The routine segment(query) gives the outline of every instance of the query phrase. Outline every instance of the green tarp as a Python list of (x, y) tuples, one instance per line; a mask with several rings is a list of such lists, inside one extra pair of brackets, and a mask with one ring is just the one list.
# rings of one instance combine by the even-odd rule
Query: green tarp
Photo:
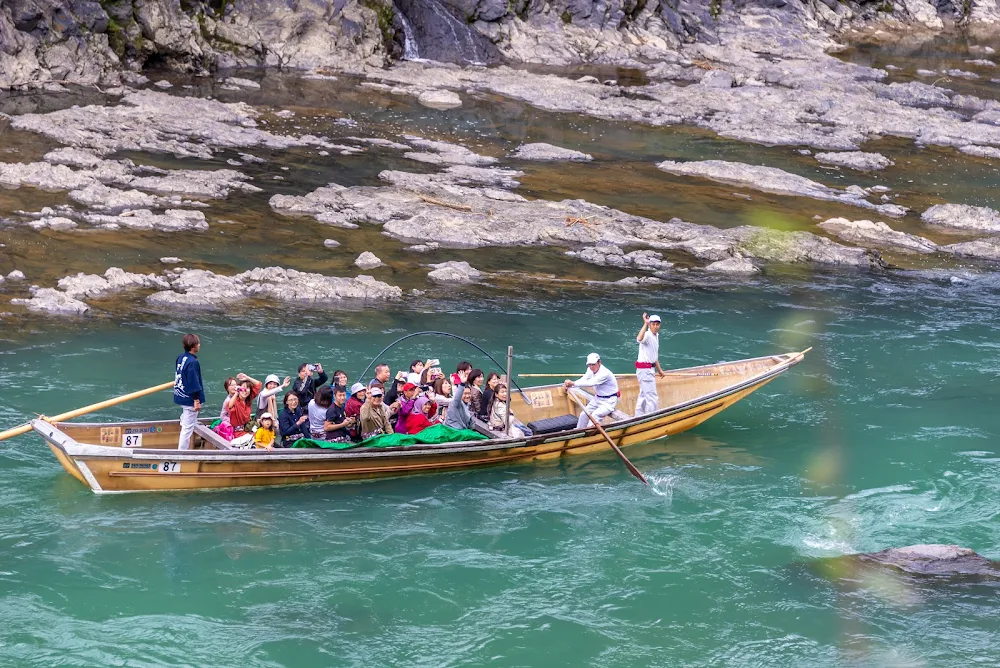
[(293, 443), (292, 448), (311, 448), (346, 449), (356, 447), (396, 447), (420, 444), (436, 444), (465, 441), (488, 440), (488, 437), (473, 430), (459, 430), (441, 424), (437, 424), (427, 428), (415, 435), (399, 434), (388, 434), (373, 437), (359, 443), (347, 443), (313, 440), (315, 439), (299, 439)]

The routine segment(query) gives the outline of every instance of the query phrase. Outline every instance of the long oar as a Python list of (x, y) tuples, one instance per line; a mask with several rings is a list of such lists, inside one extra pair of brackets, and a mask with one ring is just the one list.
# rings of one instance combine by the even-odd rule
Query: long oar
[(586, 411), (586, 406), (571, 390), (567, 390), (567, 395), (571, 397), (574, 402), (578, 404), (581, 408), (588, 416), (591, 422), (598, 430), (614, 451), (624, 463), (632, 475), (633, 475), (649, 487), (648, 481), (642, 474), (630, 461), (613, 441), (601, 425), (593, 415)]
[[(90, 405), (51, 417), (42, 416), (42, 419), (51, 423), (72, 419), (79, 416), (133, 400), (138, 398), (174, 387), (174, 380), (166, 383)], [(32, 428), (30, 422), (25, 424), (0, 432), (0, 441), (29, 432)]]

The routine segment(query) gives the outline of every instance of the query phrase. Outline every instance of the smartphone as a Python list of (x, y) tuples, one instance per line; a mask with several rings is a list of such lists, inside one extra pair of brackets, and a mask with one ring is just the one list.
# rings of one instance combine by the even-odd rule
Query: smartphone
[(407, 372), (402, 370), (399, 370), (395, 376), (395, 380), (398, 381), (405, 381), (407, 377)]
[(435, 367), (440, 366), (440, 360), (438, 359), (432, 359), (427, 362), (426, 366), (429, 367)]
[(316, 365), (314, 364), (307, 364), (306, 367), (307, 371), (311, 373), (315, 371), (316, 369)]

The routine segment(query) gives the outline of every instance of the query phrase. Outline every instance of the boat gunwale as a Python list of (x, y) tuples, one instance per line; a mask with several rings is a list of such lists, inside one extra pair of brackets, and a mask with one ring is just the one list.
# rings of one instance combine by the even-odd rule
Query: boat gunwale
[[(225, 450), (131, 449), (80, 443), (64, 432), (55, 424), (37, 419), (31, 422), (33, 429), (49, 442), (56, 433), (67, 442), (55, 444), (70, 457), (85, 457), (97, 459), (166, 459), (185, 461), (208, 461), (212, 462), (349, 460), (356, 459), (468, 453), (484, 451), (517, 449), (593, 436), (597, 433), (593, 427), (581, 429), (577, 428), (519, 439), (491, 439), (487, 441), (458, 441), (441, 444), (418, 444), (385, 448), (354, 448), (331, 451), (325, 448), (282, 448), (269, 451), (256, 450)], [(724, 398), (785, 372), (804, 358), (804, 352), (764, 356), (670, 371), (684, 371), (717, 367), (721, 365), (747, 363), (787, 356), (784, 360), (735, 384), (725, 386), (714, 392), (640, 416), (635, 416), (609, 424), (605, 428), (611, 434)], [(152, 420), (120, 423), (68, 423), (75, 427), (121, 426), (171, 422), (173, 420)], [(559, 387), (553, 384), (524, 389), (526, 391)], [(54, 433), (44, 433), (46, 427)]]

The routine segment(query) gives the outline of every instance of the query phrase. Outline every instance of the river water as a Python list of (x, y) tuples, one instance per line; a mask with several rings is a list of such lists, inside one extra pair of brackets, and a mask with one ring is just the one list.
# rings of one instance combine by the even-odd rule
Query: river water
[[(580, 283), (590, 279), (617, 280), (627, 273), (571, 263), (559, 249), (483, 249), (457, 254), (493, 276), (487, 285), (458, 290), (428, 287), (424, 263), (459, 258), (446, 249), (418, 258), (370, 227), (350, 232), (270, 213), (266, 198), (275, 192), (301, 194), (327, 183), (376, 184), (379, 170), (428, 168), (375, 148), (362, 156), (321, 158), (306, 152), (266, 155), (268, 164), (240, 166), (267, 192), (211, 205), (210, 231), (197, 237), (128, 232), (73, 234), (5, 227), (0, 269), (20, 268), (42, 286), (75, 271), (160, 271), (159, 256), (180, 254), (188, 265), (227, 272), (271, 264), (331, 274), (345, 274), (358, 253), (376, 246), (387, 265), (375, 277), (429, 293), (397, 305), (319, 311), (248, 302), (229, 313), (156, 313), (135, 297), (103, 300), (86, 319), (59, 320), (15, 312), (0, 316), (0, 428), (169, 380), (182, 333), (199, 332), (211, 411), (220, 406), (222, 379), (236, 372), (290, 374), (302, 360), (345, 369), (353, 381), (380, 348), (407, 332), (439, 329), (468, 336), (498, 357), (513, 344), (518, 372), (583, 371), (582, 356), (596, 349), (616, 372), (630, 368), (643, 309), (664, 316), (660, 361), (672, 368), (815, 347), (796, 368), (694, 431), (627, 450), (654, 486), (645, 489), (610, 455), (371, 483), (194, 494), (94, 496), (61, 469), (40, 440), (25, 436), (0, 445), (0, 665), (295, 666), (301, 665), (888, 666), (994, 665), (999, 652), (997, 588), (823, 568), (831, 557), (917, 543), (956, 543), (1000, 559), (1000, 423), (993, 412), (1000, 401), (1000, 285), (992, 275), (960, 268), (876, 274), (771, 268), (761, 278), (730, 279), (678, 274), (654, 290)], [(462, 109), (444, 113), (420, 108), (412, 100), (359, 89), (353, 81), (315, 82), (269, 73), (262, 92), (229, 92), (174, 77), (192, 93), (251, 101), (275, 131), (395, 137), (408, 132), (460, 142), (484, 154), (502, 156), (521, 141), (546, 141), (595, 154), (591, 165), (523, 165), (522, 194), (548, 198), (579, 197), (649, 216), (725, 226), (750, 223), (816, 231), (814, 215), (862, 218), (862, 211), (811, 200), (734, 192), (731, 187), (670, 177), (652, 167), (655, 160), (719, 158), (769, 164), (835, 185), (888, 183), (902, 203), (919, 211), (941, 201), (989, 205), (999, 178), (989, 162), (887, 139), (875, 147), (898, 162), (883, 174), (858, 177), (822, 168), (792, 149), (749, 146), (686, 128), (653, 129), (544, 113), (501, 98), (468, 96)], [(415, 357), (487, 364), (476, 352), (444, 339), (418, 339), (387, 357), (394, 370)], [(138, 419), (175, 417), (168, 395), (117, 406), (100, 418)], [(35, 160), (52, 147), (35, 136), (0, 129), (5, 160)], [(0, 214), (61, 203), (65, 195), (24, 189), (0, 192)], [(0, 108), (17, 113), (93, 100), (52, 96), (0, 101)], [(226, 154), (211, 163), (130, 154), (135, 161), (167, 167), (225, 167)], [(880, 65), (914, 57), (861, 48), (851, 58)], [(892, 226), (935, 237), (913, 215)], [(360, 129), (334, 126), (338, 115), (357, 119)], [(296, 111), (294, 121), (269, 115), (280, 107)], [(321, 247), (326, 236), (343, 242), (334, 252)], [(4, 299), (27, 288), (7, 285)]]
[[(1000, 297), (994, 284), (819, 274), (743, 285), (677, 285), (656, 295), (584, 295), (559, 300), (475, 294), (448, 307), (416, 304), (395, 310), (285, 314), (250, 308), (239, 323), (202, 315), (191, 321), (152, 316), (134, 322), (30, 323), (19, 332), (4, 330), (0, 361), (6, 425), (167, 380), (182, 330), (199, 331), (210, 406), (218, 407), (222, 378), (235, 371), (288, 373), (302, 359), (346, 369), (353, 380), (381, 347), (406, 331), (443, 329), (467, 334), (495, 354), (514, 344), (520, 372), (582, 369), (581, 356), (596, 348), (615, 371), (629, 367), (641, 308), (663, 315), (662, 360), (671, 367), (814, 347), (804, 363), (709, 422), (680, 436), (629, 448), (629, 455), (654, 484), (645, 489), (611, 456), (570, 457), (558, 462), (359, 484), (197, 494), (96, 497), (62, 471), (39, 440), (24, 436), (4, 444), (0, 456), (4, 493), (0, 498), (0, 654), (8, 665), (601, 665), (962, 665), (992, 662), (1000, 653), (995, 589), (825, 575), (813, 567), (821, 558), (923, 542), (958, 543), (999, 558), (1000, 462), (997, 447)], [(389, 356), (394, 368), (414, 356), (480, 360), (447, 339), (422, 340)], [(115, 408), (106, 417), (171, 417), (174, 413), (166, 394)]]

